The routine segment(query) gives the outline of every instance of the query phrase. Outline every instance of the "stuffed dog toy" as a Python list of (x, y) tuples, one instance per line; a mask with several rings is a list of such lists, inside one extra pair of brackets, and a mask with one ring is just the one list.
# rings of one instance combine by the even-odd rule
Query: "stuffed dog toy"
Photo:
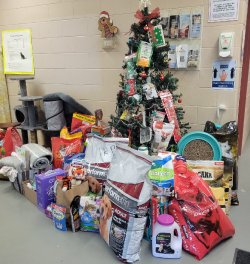
[(110, 18), (108, 12), (104, 11), (102, 12), (101, 12), (99, 21), (98, 22), (99, 26), (98, 29), (103, 32), (102, 33), (101, 37), (104, 38), (110, 38), (114, 36), (114, 34), (116, 34), (118, 30), (117, 27), (113, 26), (112, 20)]

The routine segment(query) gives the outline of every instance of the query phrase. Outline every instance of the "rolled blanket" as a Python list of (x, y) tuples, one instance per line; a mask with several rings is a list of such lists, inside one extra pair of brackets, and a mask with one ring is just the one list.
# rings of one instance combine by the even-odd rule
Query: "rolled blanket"
[(11, 167), (18, 171), (19, 171), (19, 172), (24, 170), (24, 165), (18, 158), (11, 156), (7, 156), (9, 157), (5, 157), (1, 159), (0, 160), (0, 167), (6, 166), (7, 167)]
[(50, 165), (51, 164), (53, 160), (53, 156), (52, 153), (45, 148), (40, 145), (34, 143), (30, 143), (22, 146), (21, 149), (25, 151), (29, 151), (30, 155), (30, 168), (33, 169), (43, 169)]

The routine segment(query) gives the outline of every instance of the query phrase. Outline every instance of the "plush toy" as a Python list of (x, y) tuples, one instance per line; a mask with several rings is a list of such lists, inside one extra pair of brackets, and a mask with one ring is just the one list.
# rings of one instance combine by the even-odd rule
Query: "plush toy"
[(118, 30), (117, 27), (113, 26), (112, 20), (110, 18), (108, 12), (104, 11), (102, 11), (100, 15), (100, 18), (98, 22), (99, 25), (98, 29), (103, 32), (102, 33), (101, 37), (104, 38), (110, 38), (114, 36), (114, 34), (116, 34)]

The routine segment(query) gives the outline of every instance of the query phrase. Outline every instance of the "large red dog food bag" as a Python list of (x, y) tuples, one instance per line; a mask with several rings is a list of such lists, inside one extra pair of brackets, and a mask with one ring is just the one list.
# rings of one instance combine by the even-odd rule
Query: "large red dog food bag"
[(216, 245), (223, 239), (233, 236), (235, 233), (235, 229), (229, 219), (220, 207), (207, 183), (197, 174), (188, 170), (186, 165), (183, 160), (173, 160), (174, 167), (175, 181), (175, 194), (176, 198), (169, 203), (169, 213), (174, 217), (175, 221), (180, 227), (183, 244), (183, 248), (191, 253), (196, 259), (200, 260)]
[(110, 166), (107, 182), (106, 181), (105, 193), (99, 208), (100, 216), (100, 234), (111, 248), (119, 259), (123, 262), (133, 262), (140, 259), (140, 253), (141, 243), (143, 236), (147, 218), (147, 214), (151, 197), (152, 185), (147, 175), (152, 165), (151, 157), (141, 152), (132, 149), (122, 144), (117, 144)]
[(85, 160), (86, 162), (85, 167), (87, 170), (86, 176), (91, 176), (98, 180), (102, 187), (105, 188), (105, 184), (108, 175), (111, 159), (112, 161), (114, 150), (115, 152), (117, 143), (127, 146), (129, 142), (129, 138), (105, 138), (92, 134), (87, 134), (87, 146), (85, 154)]

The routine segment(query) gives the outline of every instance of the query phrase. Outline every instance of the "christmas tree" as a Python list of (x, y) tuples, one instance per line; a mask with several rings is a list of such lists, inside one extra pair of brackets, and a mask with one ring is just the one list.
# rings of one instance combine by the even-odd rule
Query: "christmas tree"
[[(121, 89), (117, 96), (116, 116), (111, 115), (110, 126), (114, 128), (118, 134), (124, 137), (130, 137), (131, 147), (135, 149), (143, 145), (148, 148), (150, 155), (153, 151), (151, 147), (154, 139), (154, 132), (152, 132), (152, 137), (150, 141), (144, 143), (140, 143), (140, 131), (147, 127), (151, 127), (153, 116), (156, 112), (155, 111), (165, 112), (162, 98), (158, 95), (162, 92), (169, 91), (172, 95), (173, 102), (172, 113), (175, 111), (180, 130), (178, 130), (176, 136), (179, 132), (179, 138), (187, 133), (190, 128), (188, 123), (181, 122), (184, 117), (184, 111), (182, 107), (176, 107), (177, 102), (181, 103), (181, 94), (173, 94), (178, 88), (178, 79), (173, 77), (173, 75), (169, 70), (169, 62), (167, 54), (170, 48), (168, 41), (165, 45), (165, 40), (162, 40), (161, 35), (166, 26), (160, 24), (160, 12), (158, 7), (150, 13), (146, 5), (143, 10), (136, 12), (135, 17), (140, 19), (139, 23), (132, 24), (130, 32), (133, 36), (127, 44), (130, 51), (126, 55), (123, 67), (124, 71), (121, 75), (120, 84)], [(152, 48), (151, 59), (149, 67), (145, 67), (146, 65), (140, 66), (137, 56), (142, 44), (146, 45), (152, 42), (149, 48)], [(149, 83), (153, 84), (157, 93), (155, 97), (147, 99), (147, 91), (145, 91), (145, 85)], [(177, 151), (177, 142), (176, 138), (172, 137), (166, 150)], [(168, 123), (170, 118), (166, 114), (163, 122)], [(160, 42), (164, 41), (164, 45)]]

